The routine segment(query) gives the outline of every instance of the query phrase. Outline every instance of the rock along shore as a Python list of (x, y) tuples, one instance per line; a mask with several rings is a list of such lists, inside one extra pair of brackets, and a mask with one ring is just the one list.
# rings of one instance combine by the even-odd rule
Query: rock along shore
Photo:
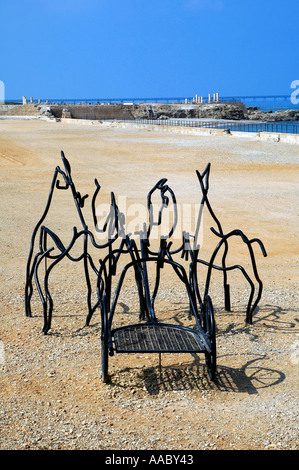
[(273, 112), (268, 112), (262, 111), (256, 107), (247, 107), (242, 103), (223, 103), (222, 102), (205, 104), (191, 103), (186, 104), (180, 103), (173, 103), (169, 104), (159, 103), (142, 103), (88, 104), (52, 104), (48, 105), (42, 104), (33, 104), (10, 106), (2, 106), (0, 110), (0, 115), (5, 116), (40, 116), (44, 115), (56, 118), (67, 118), (101, 120), (110, 119), (114, 120), (155, 119), (171, 119), (175, 118), (184, 119), (209, 119), (244, 120), (250, 120), (266, 122), (291, 121), (299, 121), (299, 110), (290, 109)]

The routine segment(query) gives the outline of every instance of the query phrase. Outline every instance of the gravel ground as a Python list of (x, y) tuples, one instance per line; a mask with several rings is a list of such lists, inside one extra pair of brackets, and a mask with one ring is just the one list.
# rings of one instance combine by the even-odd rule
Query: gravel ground
[[(297, 449), (298, 440), (297, 415), (297, 392), (298, 342), (295, 335), (298, 296), (293, 298), (293, 309), (288, 301), (283, 307), (288, 292), (282, 291), (269, 292), (265, 306), (257, 314), (253, 326), (244, 326), (244, 308), (239, 307), (229, 312), (216, 311), (217, 325), (218, 372), (215, 383), (210, 381), (205, 369), (204, 358), (199, 355), (162, 355), (160, 371), (157, 355), (119, 355), (110, 359), (111, 383), (103, 384), (100, 378), (100, 325), (98, 315), (89, 327), (81, 328), (84, 323), (84, 314), (78, 315), (78, 306), (85, 301), (77, 295), (76, 314), (72, 314), (67, 298), (61, 293), (56, 297), (62, 306), (51, 331), (46, 337), (41, 334), (42, 317), (38, 316), (25, 319), (21, 316), (23, 305), (22, 293), (6, 296), (2, 303), (8, 312), (12, 304), (17, 311), (1, 330), (5, 348), (5, 362), (2, 366), (1, 449), (61, 449), (146, 450), (259, 449)], [(187, 321), (187, 303), (177, 301), (179, 291), (170, 296), (165, 293), (164, 300), (176, 304), (176, 319)], [(119, 314), (120, 325), (131, 314)], [(272, 300), (280, 300), (280, 309), (276, 307)]]
[[(298, 257), (296, 199), (298, 195), (296, 172), (299, 152), (296, 146), (236, 138), (227, 143), (225, 138), (180, 136), (134, 130), (93, 128), (84, 130), (79, 126), (49, 122), (0, 122), (0, 153), (10, 157), (1, 159), (1, 206), (0, 239), (2, 255), (1, 272), (0, 375), (0, 449), (9, 450), (298, 450)], [(41, 332), (43, 320), (40, 301), (36, 293), (33, 299), (33, 318), (25, 318), (24, 307), (25, 268), (32, 230), (43, 210), (55, 165), (61, 165), (58, 151), (64, 148), (72, 163), (73, 176), (82, 194), (89, 191), (94, 177), (102, 174), (101, 184), (109, 191), (116, 185), (122, 195), (128, 187), (132, 197), (145, 186), (140, 174), (147, 169), (149, 177), (157, 174), (157, 154), (161, 159), (161, 177), (169, 170), (171, 178), (184, 195), (186, 185), (179, 186), (181, 177), (193, 192), (194, 168), (202, 169), (207, 158), (213, 166), (210, 192), (224, 216), (226, 227), (243, 228), (264, 241), (268, 252), (268, 258), (257, 256), (265, 291), (251, 326), (244, 323), (248, 289), (238, 277), (232, 283), (232, 312), (224, 311), (221, 284), (214, 282), (211, 292), (216, 312), (217, 338), (217, 375), (214, 383), (208, 378), (203, 355), (161, 354), (161, 368), (157, 354), (115, 355), (109, 361), (110, 383), (101, 382), (100, 315), (96, 312), (89, 327), (84, 327), (86, 313), (85, 290), (80, 277), (80, 267), (63, 265), (51, 282), (55, 307), (52, 328), (46, 337)], [(181, 285), (166, 278), (159, 294), (158, 318), (188, 324), (188, 305)], [(129, 283), (124, 288), (117, 315), (118, 325), (137, 319), (138, 311), (134, 285)], [(57, 209), (52, 217), (63, 233), (65, 221), (69, 223), (71, 202)], [(109, 177), (114, 171), (116, 180)], [(190, 185), (187, 179), (191, 171)]]

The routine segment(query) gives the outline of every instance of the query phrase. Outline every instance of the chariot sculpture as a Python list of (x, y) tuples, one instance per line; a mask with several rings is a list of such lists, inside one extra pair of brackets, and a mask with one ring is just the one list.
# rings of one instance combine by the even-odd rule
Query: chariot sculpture
[[(86, 326), (88, 326), (95, 312), (99, 310), (101, 314), (102, 379), (105, 383), (109, 379), (108, 368), (109, 358), (116, 353), (204, 353), (208, 373), (211, 379), (215, 380), (216, 368), (216, 332), (213, 302), (209, 291), (212, 275), (215, 270), (222, 272), (225, 310), (230, 310), (230, 288), (228, 277), (230, 271), (239, 270), (248, 284), (248, 298), (245, 321), (250, 324), (262, 294), (263, 284), (258, 273), (254, 250), (255, 244), (265, 257), (267, 252), (262, 242), (257, 238), (250, 239), (240, 230), (235, 230), (225, 233), (211, 206), (208, 196), (211, 165), (209, 163), (202, 173), (196, 172), (200, 190), (200, 207), (207, 209), (215, 224), (210, 233), (215, 237), (216, 245), (209, 259), (204, 260), (200, 258), (200, 246), (197, 242), (198, 233), (191, 233), (181, 231), (181, 245), (177, 248), (173, 247), (172, 239), (177, 227), (176, 197), (165, 178), (159, 180), (147, 194), (148, 219), (135, 237), (125, 231), (125, 215), (119, 210), (114, 192), (111, 193), (111, 209), (102, 227), (97, 226), (96, 201), (101, 189), (97, 179), (91, 202), (93, 227), (91, 231), (86, 223), (83, 209), (88, 195), (83, 196), (78, 192), (72, 177), (70, 164), (62, 151), (61, 156), (64, 168), (57, 166), (54, 172), (47, 203), (44, 212), (33, 230), (26, 269), (25, 302), (26, 316), (32, 316), (31, 300), (35, 283), (43, 308), (43, 334), (47, 334), (51, 327), (54, 306), (49, 286), (50, 273), (55, 272), (55, 268), (65, 257), (72, 262), (82, 262), (84, 266), (87, 300)], [(189, 303), (190, 315), (194, 321), (194, 326), (184, 326), (169, 322), (162, 322), (157, 318), (155, 304), (161, 281), (161, 272), (166, 265), (172, 270), (177, 280), (185, 288)], [(67, 190), (71, 192), (81, 225), (73, 227), (73, 235), (66, 246), (56, 233), (45, 224), (55, 190)], [(139, 321), (118, 328), (114, 327), (115, 312), (120, 293), (127, 281), (127, 273), (133, 269), (139, 301), (140, 312)], [(248, 260), (254, 276), (250, 276), (242, 264), (227, 265), (227, 256), (231, 238), (238, 238), (248, 249)], [(157, 249), (153, 248), (151, 241), (151, 232), (154, 225), (160, 225), (163, 217), (163, 211), (172, 203), (174, 210), (173, 222), (168, 233), (160, 238)], [(160, 195), (161, 203), (157, 221), (153, 220), (152, 197), (154, 193)], [(199, 292), (198, 269), (200, 265), (207, 266), (203, 292)], [(82, 241), (82, 252), (77, 256), (72, 256), (72, 248)], [(98, 243), (95, 235), (98, 231), (107, 235), (103, 244)], [(154, 282), (150, 282), (147, 271), (154, 266), (155, 271)], [(46, 266), (41, 275), (40, 268), (42, 261), (46, 261)], [(97, 293), (96, 302), (92, 302), (92, 293), (94, 289)], [(93, 286), (91, 279), (91, 272), (96, 280)], [(221, 262), (216, 265), (216, 258), (221, 256)], [(97, 252), (96, 260), (91, 251)]]

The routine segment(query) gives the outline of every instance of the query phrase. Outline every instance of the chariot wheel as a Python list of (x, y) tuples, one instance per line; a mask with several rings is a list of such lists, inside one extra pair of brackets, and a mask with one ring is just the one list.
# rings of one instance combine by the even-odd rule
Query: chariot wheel
[(108, 334), (107, 313), (107, 304), (106, 297), (104, 297), (102, 311), (102, 321), (101, 342), (101, 359), (102, 379), (105, 384), (108, 380)]
[(205, 301), (204, 311), (205, 319), (205, 331), (210, 341), (211, 345), (211, 353), (206, 352), (205, 355), (206, 364), (209, 377), (213, 380), (215, 379), (216, 369), (216, 336), (214, 315), (213, 306), (211, 298), (207, 294)]

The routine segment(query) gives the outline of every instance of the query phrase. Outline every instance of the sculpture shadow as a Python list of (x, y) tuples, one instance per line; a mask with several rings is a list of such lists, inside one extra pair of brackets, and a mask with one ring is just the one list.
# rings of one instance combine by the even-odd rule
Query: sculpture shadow
[[(208, 391), (217, 390), (221, 392), (246, 393), (250, 395), (258, 394), (259, 390), (275, 386), (284, 381), (286, 376), (283, 371), (269, 367), (267, 363), (269, 358), (266, 352), (268, 351), (257, 345), (250, 354), (241, 354), (237, 352), (218, 356), (220, 360), (225, 357), (247, 357), (242, 367), (231, 367), (218, 364), (214, 383), (208, 380), (204, 359), (196, 354), (191, 354), (194, 360), (163, 366), (163, 357), (159, 362), (157, 354), (153, 360), (156, 364), (142, 369), (125, 368), (118, 373), (125, 376), (121, 386), (125, 388), (133, 387), (146, 390), (151, 395), (156, 395), (163, 391)], [(262, 330), (267, 332), (285, 334), (293, 333), (298, 321), (295, 315), (287, 317), (291, 310), (278, 305), (266, 304), (256, 313), (254, 325), (247, 325), (242, 322), (238, 322), (234, 316), (224, 327), (220, 319), (216, 324), (217, 328), (217, 334), (225, 336), (229, 335), (234, 336), (244, 333), (250, 336), (250, 341), (257, 341)], [(118, 379), (112, 373), (110, 385), (118, 386)], [(234, 313), (242, 318), (243, 309)], [(228, 311), (223, 314), (228, 320), (231, 315)], [(299, 309), (293, 307), (291, 311), (297, 313)], [(276, 353), (282, 352), (274, 349), (270, 351)]]
[[(109, 385), (116, 388), (121, 389), (146, 391), (149, 395), (157, 395), (161, 392), (178, 392), (195, 391), (204, 392), (215, 391), (235, 393), (246, 393), (250, 395), (258, 394), (259, 390), (275, 386), (284, 381), (286, 376), (282, 371), (264, 366), (264, 361), (268, 360), (266, 355), (254, 354), (253, 357), (246, 361), (241, 368), (237, 368), (219, 365), (217, 369), (217, 373), (214, 382), (209, 381), (208, 375), (205, 365), (195, 353), (191, 362), (175, 364), (170, 366), (164, 366), (160, 364), (148, 367), (144, 367), (141, 369), (126, 367), (111, 375)], [(122, 378), (121, 382), (119, 379), (120, 375)]]

